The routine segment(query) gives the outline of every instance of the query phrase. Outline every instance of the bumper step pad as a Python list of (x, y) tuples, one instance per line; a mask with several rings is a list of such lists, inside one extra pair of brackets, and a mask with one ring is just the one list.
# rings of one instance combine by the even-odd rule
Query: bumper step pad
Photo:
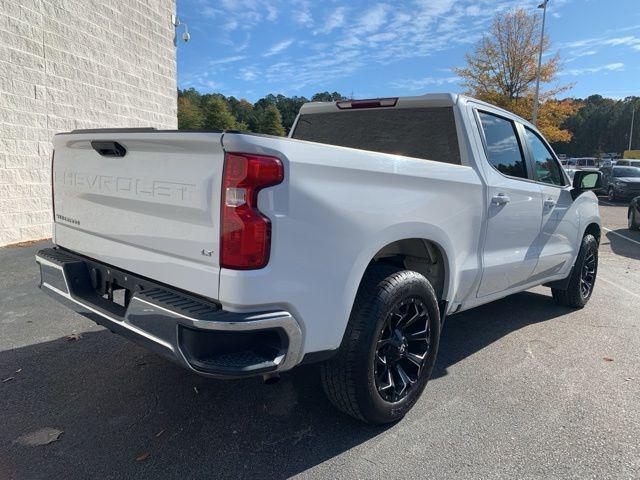
[[(53, 297), (90, 319), (118, 333), (191, 370), (206, 376), (233, 378), (290, 368), (298, 362), (301, 348), (301, 330), (294, 318), (286, 311), (235, 313), (222, 310), (218, 304), (187, 294), (100, 262), (57, 248), (40, 250), (35, 257), (41, 268), (41, 288)], [(128, 291), (129, 303), (124, 306), (114, 303), (92, 285), (92, 278), (96, 276)]]

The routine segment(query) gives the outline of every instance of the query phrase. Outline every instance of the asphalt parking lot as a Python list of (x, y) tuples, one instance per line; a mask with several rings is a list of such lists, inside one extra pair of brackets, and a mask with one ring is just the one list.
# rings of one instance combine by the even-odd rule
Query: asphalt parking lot
[[(592, 300), (583, 311), (572, 311), (553, 304), (549, 289), (540, 287), (447, 319), (434, 376), (421, 400), (403, 421), (386, 428), (366, 426), (333, 410), (325, 399), (314, 367), (304, 367), (284, 376), (277, 385), (264, 385), (257, 379), (224, 382), (199, 378), (66, 310), (36, 289), (38, 272), (32, 256), (44, 244), (0, 250), (0, 479), (63, 478), (356, 478), (638, 478), (640, 470), (640, 234), (626, 230), (626, 205), (602, 203), (603, 227), (598, 279)], [(26, 446), (17, 439), (44, 428), (63, 431), (57, 440), (46, 445)]]

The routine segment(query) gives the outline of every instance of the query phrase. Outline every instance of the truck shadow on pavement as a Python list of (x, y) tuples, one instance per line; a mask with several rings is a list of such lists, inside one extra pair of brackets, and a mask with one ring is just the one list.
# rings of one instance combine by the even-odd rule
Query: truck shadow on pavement
[(546, 295), (527, 291), (457, 314), (447, 317), (442, 333), (437, 361), (432, 374), (432, 380), (447, 375), (447, 368), (461, 361), (513, 332), (530, 325), (550, 320), (571, 312), (571, 310), (555, 304), (550, 294)]
[(608, 241), (610, 247), (613, 252), (618, 255), (636, 260), (640, 260), (640, 245), (637, 244), (629, 240), (635, 240), (636, 242), (640, 242), (640, 233), (636, 231), (631, 231), (627, 229), (619, 229), (604, 233), (606, 238), (602, 238), (602, 242)]
[[(0, 384), (3, 426), (0, 430), (0, 478), (288, 478), (340, 455), (390, 429), (402, 428), (402, 424), (388, 427), (367, 426), (336, 412), (325, 399), (315, 366), (303, 366), (286, 375), (275, 385), (263, 385), (260, 380), (216, 381), (195, 376), (105, 330), (86, 333), (77, 341), (61, 339), (0, 352), (0, 376), (15, 378)], [(566, 314), (567, 310), (553, 304), (550, 296), (525, 292), (477, 309), (450, 317), (445, 324), (434, 380), (446, 375), (449, 367), (518, 329)], [(64, 431), (58, 441), (45, 446), (27, 447), (14, 443), (18, 437), (46, 426)], [(439, 381), (429, 388), (442, 388)]]

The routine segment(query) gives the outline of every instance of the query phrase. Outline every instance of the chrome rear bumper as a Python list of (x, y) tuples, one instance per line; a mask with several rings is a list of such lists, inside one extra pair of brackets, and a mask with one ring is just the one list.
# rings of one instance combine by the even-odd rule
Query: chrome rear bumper
[[(172, 289), (104, 264), (58, 248), (50, 248), (38, 252), (35, 257), (41, 272), (40, 288), (54, 298), (84, 316), (201, 375), (222, 378), (234, 378), (287, 370), (301, 361), (302, 337), (300, 326), (292, 315), (285, 311), (272, 311), (252, 313), (235, 313), (224, 311), (216, 304)], [(126, 305), (119, 305), (103, 295), (105, 285), (124, 288), (129, 291)]]

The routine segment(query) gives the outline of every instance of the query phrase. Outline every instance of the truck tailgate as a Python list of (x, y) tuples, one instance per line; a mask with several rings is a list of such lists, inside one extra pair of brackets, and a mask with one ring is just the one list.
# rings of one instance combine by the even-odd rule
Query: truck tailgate
[(55, 136), (53, 176), (55, 223), (54, 228), (54, 241), (58, 245), (103, 262), (176, 287), (216, 299), (218, 294), (219, 272), (219, 231), (221, 184), (224, 154), (221, 144), (221, 133), (200, 133), (165, 131), (120, 131), (116, 130), (62, 134)]

